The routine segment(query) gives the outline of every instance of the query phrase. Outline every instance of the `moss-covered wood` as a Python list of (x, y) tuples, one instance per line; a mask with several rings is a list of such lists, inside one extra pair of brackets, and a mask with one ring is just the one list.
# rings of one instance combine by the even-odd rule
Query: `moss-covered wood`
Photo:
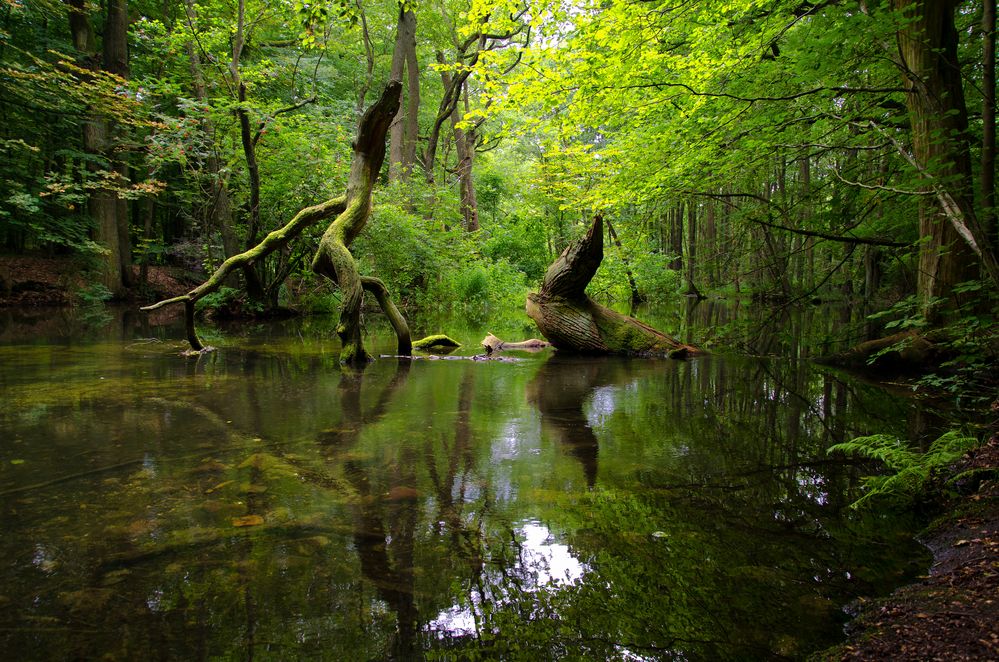
[(364, 349), (361, 336), (360, 313), (363, 296), (363, 283), (349, 246), (366, 225), (371, 210), (371, 194), (384, 160), (386, 139), (389, 127), (399, 107), (401, 85), (400, 81), (391, 81), (386, 87), (380, 99), (367, 110), (362, 118), (358, 135), (355, 141), (347, 187), (345, 210), (329, 225), (323, 236), (312, 264), (313, 271), (332, 280), (341, 290), (341, 312), (337, 331), (342, 343), (340, 362), (355, 364), (371, 359)]
[(447, 352), (459, 348), (461, 344), (448, 336), (441, 334), (434, 334), (413, 342), (413, 348), (423, 351), (440, 351)]
[(360, 328), (360, 311), (364, 289), (373, 293), (397, 334), (399, 355), (411, 354), (410, 332), (406, 321), (392, 302), (385, 285), (378, 278), (361, 277), (348, 247), (365, 226), (371, 210), (371, 193), (384, 159), (386, 137), (390, 123), (398, 108), (400, 85), (399, 81), (390, 81), (380, 99), (367, 110), (361, 120), (354, 146), (346, 195), (302, 210), (285, 226), (268, 234), (260, 243), (244, 252), (229, 258), (203, 283), (186, 294), (143, 307), (143, 311), (150, 311), (172, 304), (183, 303), (185, 307), (186, 329), (189, 343), (196, 352), (206, 349), (197, 336), (194, 318), (194, 304), (203, 297), (218, 290), (233, 271), (250, 265), (289, 243), (306, 228), (330, 217), (337, 216), (323, 235), (312, 265), (314, 271), (330, 279), (342, 290), (341, 314), (337, 332), (342, 342), (341, 362), (357, 364), (370, 359), (362, 344)]
[(343, 211), (347, 196), (342, 196), (314, 206), (308, 207), (298, 212), (292, 220), (281, 228), (270, 233), (257, 245), (224, 261), (206, 281), (183, 295), (164, 300), (140, 309), (144, 311), (152, 311), (171, 304), (183, 303), (185, 307), (186, 332), (192, 349), (199, 352), (206, 349), (197, 336), (194, 318), (194, 304), (202, 298), (218, 290), (232, 272), (250, 265), (274, 251), (283, 247), (300, 234), (306, 228)]
[(585, 294), (585, 289), (600, 265), (603, 255), (603, 223), (601, 217), (597, 215), (585, 237), (571, 244), (547, 270), (539, 292), (530, 294), (527, 299), (526, 310), (541, 332), (558, 350), (576, 353), (663, 356), (682, 358), (702, 353), (699, 348), (682, 343), (636, 319), (618, 313), (595, 302)]

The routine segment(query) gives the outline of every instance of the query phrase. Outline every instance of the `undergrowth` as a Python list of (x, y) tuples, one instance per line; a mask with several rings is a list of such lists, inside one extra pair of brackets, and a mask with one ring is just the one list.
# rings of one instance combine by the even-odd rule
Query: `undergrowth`
[(953, 463), (969, 450), (977, 445), (977, 440), (958, 431), (949, 431), (932, 442), (926, 452), (913, 451), (906, 441), (891, 435), (879, 434), (857, 438), (829, 447), (828, 453), (842, 453), (849, 456), (876, 460), (885, 466), (891, 473), (880, 475), (864, 476), (863, 481), (864, 494), (852, 504), (853, 508), (863, 508), (877, 505), (898, 508), (910, 507), (925, 497), (936, 474)]

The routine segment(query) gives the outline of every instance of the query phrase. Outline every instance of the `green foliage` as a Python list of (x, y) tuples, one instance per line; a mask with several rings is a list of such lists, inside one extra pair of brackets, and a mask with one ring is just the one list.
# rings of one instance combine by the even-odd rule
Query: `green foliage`
[(896, 508), (908, 507), (925, 496), (928, 486), (936, 471), (946, 468), (977, 443), (976, 439), (955, 431), (950, 431), (936, 439), (924, 453), (914, 451), (906, 441), (894, 436), (881, 434), (855, 438), (850, 441), (830, 446), (828, 453), (842, 453), (850, 456), (876, 460), (893, 473), (865, 477), (863, 481), (865, 494), (852, 504), (855, 509), (884, 504)]
[(639, 292), (650, 298), (659, 298), (678, 292), (682, 285), (682, 275), (669, 267), (669, 257), (660, 253), (640, 252), (633, 258), (633, 271)]

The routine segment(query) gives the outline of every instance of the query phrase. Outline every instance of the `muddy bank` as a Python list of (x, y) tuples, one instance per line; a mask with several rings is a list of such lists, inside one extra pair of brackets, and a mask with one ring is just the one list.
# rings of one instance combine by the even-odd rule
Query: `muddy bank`
[[(81, 260), (72, 258), (52, 258), (29, 256), (1, 255), (0, 260), (0, 307), (21, 308), (67, 306), (87, 302), (88, 292), (91, 285), (85, 274), (85, 265)], [(175, 296), (188, 290), (191, 286), (190, 277), (181, 269), (157, 266), (151, 266), (148, 271), (147, 282), (134, 287), (134, 297), (151, 298)], [(138, 267), (134, 267), (137, 282), (139, 272)]]
[(933, 563), (926, 576), (916, 583), (900, 588), (887, 598), (863, 603), (855, 620), (848, 627), (848, 642), (813, 657), (818, 660), (999, 660), (999, 479), (999, 437), (997, 433), (985, 444), (968, 454), (954, 469), (957, 488), (965, 494), (948, 504), (947, 514), (937, 519), (919, 538), (933, 553)]

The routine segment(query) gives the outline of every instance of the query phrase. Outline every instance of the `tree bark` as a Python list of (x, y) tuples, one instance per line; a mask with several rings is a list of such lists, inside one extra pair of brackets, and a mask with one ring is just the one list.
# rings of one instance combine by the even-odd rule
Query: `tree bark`
[[(392, 121), (389, 142), (389, 181), (400, 181), (406, 178), (412, 166), (412, 162), (407, 162), (407, 129), (411, 128), (417, 118), (409, 116), (413, 114), (413, 95), (415, 91), (418, 111), (419, 95), (419, 88), (409, 90), (409, 103), (405, 111), (402, 104), (403, 88), (400, 84), (399, 91), (398, 109)], [(389, 79), (401, 82), (408, 65), (412, 69), (411, 62), (415, 62), (415, 43), (416, 18), (414, 13), (400, 4), (395, 46), (393, 52)], [(409, 83), (412, 84), (412, 73), (409, 78)], [(415, 146), (415, 134), (412, 139)]]
[[(473, 170), (476, 142), (476, 132), (474, 128), (467, 130), (460, 128), (461, 115), (456, 106), (452, 114), (452, 125), (458, 161), (456, 170), (456, 174), (459, 180), (460, 196), (460, 209), (462, 214), (465, 230), (471, 232), (479, 230), (478, 204), (473, 176)], [(466, 114), (468, 110), (468, 98), (467, 88), (461, 87), (458, 92), (463, 94)]]
[[(128, 222), (127, 207), (112, 188), (102, 187), (92, 191), (87, 201), (88, 211), (94, 223), (94, 241), (105, 249), (100, 268), (100, 281), (116, 298), (124, 295), (124, 279), (122, 265), (131, 263), (127, 255), (123, 255), (122, 236), (127, 237)], [(96, 39), (89, 8), (84, 0), (67, 0), (71, 35), (74, 46), (81, 55), (85, 67), (96, 72), (102, 68), (102, 59), (96, 50)], [(83, 123), (83, 147), (85, 152), (107, 159), (109, 168), (121, 175), (128, 173), (120, 164), (116, 164), (112, 152), (112, 124), (109, 118), (91, 110), (91, 114)], [(105, 30), (112, 33), (105, 36), (105, 46), (110, 48), (112, 56), (103, 59), (104, 65), (120, 66), (120, 50), (127, 47), (123, 45), (124, 37), (117, 29), (122, 20), (119, 15), (123, 14), (123, 0), (114, 0), (109, 8)], [(95, 174), (103, 170), (97, 163), (90, 161), (87, 169)], [(123, 72), (127, 76), (127, 55)], [(125, 232), (121, 232), (120, 223), (125, 223)]]
[[(241, 79), (240, 66), (241, 55), (245, 44), (245, 0), (239, 0), (237, 12), (237, 28), (232, 44), (232, 58), (230, 64), (230, 73), (238, 101), (236, 112), (240, 127), (241, 144), (246, 165), (250, 195), (248, 210), (249, 218), (245, 246), (248, 250), (257, 243), (261, 227), (259, 210), (260, 206), (260, 190), (259, 169), (256, 158), (254, 141), (247, 106), (246, 87)], [(265, 285), (254, 263), (247, 263), (242, 268), (247, 294), (252, 301), (261, 303), (265, 302)]]
[(993, 246), (999, 245), (999, 227), (995, 207), (996, 127), (996, 6), (996, 0), (984, 0), (982, 25), (983, 35), (983, 101), (982, 116), (983, 126), (981, 168), (981, 188), (983, 212), (983, 224)]
[[(232, 207), (226, 180), (216, 147), (216, 129), (208, 113), (203, 113), (199, 120), (199, 127), (209, 144), (209, 152), (205, 159), (205, 165), (209, 182), (202, 220), (209, 243), (214, 230), (221, 236), (225, 260), (241, 252), (233, 227)], [(202, 70), (200, 55), (192, 38), (186, 44), (194, 94), (197, 101), (204, 103), (207, 98), (207, 91)], [(196, 10), (193, 0), (185, 0), (185, 10), (189, 24), (194, 27), (196, 19)], [(229, 280), (233, 288), (238, 286), (238, 277), (234, 274)]]
[(285, 226), (270, 233), (256, 246), (226, 260), (208, 280), (184, 295), (161, 301), (141, 309), (148, 312), (170, 304), (184, 303), (188, 340), (194, 350), (201, 351), (204, 347), (197, 335), (194, 323), (194, 305), (196, 301), (217, 290), (234, 270), (244, 268), (285, 246), (306, 228), (334, 215), (338, 215), (325, 232), (313, 262), (313, 271), (331, 279), (343, 292), (340, 322), (337, 330), (342, 342), (341, 361), (348, 363), (363, 363), (369, 358), (363, 347), (360, 334), (360, 307), (363, 289), (375, 295), (397, 333), (400, 355), (411, 354), (411, 339), (406, 321), (392, 303), (382, 282), (375, 278), (361, 277), (348, 247), (366, 224), (371, 206), (371, 192), (385, 157), (385, 146), (389, 125), (398, 108), (401, 82), (391, 81), (376, 104), (371, 106), (362, 118), (355, 141), (346, 195), (302, 210)]
[(696, 213), (696, 207), (692, 200), (688, 205), (687, 245), (686, 266), (687, 288), (686, 295), (700, 300), (705, 298), (695, 284), (695, 270), (697, 250)]
[(907, 20), (897, 35), (899, 57), (904, 81), (912, 131), (913, 159), (923, 175), (926, 188), (936, 192), (938, 205), (926, 201), (921, 204), (919, 224), (921, 239), (917, 292), (923, 306), (924, 315), (932, 321), (939, 317), (932, 303), (939, 298), (949, 298), (955, 284), (975, 277), (976, 252), (987, 268), (990, 251), (981, 232), (976, 230), (977, 221), (972, 196), (972, 176), (968, 137), (968, 117), (957, 55), (958, 36), (954, 22), (954, 11), (957, 4), (954, 0), (893, 0), (893, 8), (903, 13)]
[(610, 220), (607, 220), (606, 223), (609, 237), (618, 250), (622, 262), (625, 268), (625, 272), (629, 283), (631, 298), (631, 305), (634, 307), (645, 301), (645, 297), (640, 293), (623, 246)]
[(540, 331), (559, 351), (588, 354), (610, 354), (682, 358), (703, 353), (697, 347), (684, 344), (633, 318), (623, 315), (596, 303), (585, 294), (585, 288), (595, 274), (602, 260), (603, 223), (601, 217), (597, 216), (583, 239), (569, 245), (548, 269), (544, 277), (540, 292), (529, 294), (526, 306), (527, 313), (536, 323)]
[(322, 238), (312, 265), (313, 271), (330, 279), (340, 288), (342, 294), (341, 313), (337, 331), (342, 343), (340, 362), (352, 364), (364, 363), (370, 358), (363, 346), (360, 323), (360, 309), (362, 301), (362, 281), (353, 257), (349, 251), (349, 245), (364, 228), (370, 213), (372, 191), (385, 157), (385, 142), (390, 126), (400, 107), (401, 82), (393, 80), (386, 87), (380, 99), (365, 112), (355, 144), (346, 193), (346, 208), (327, 229)]

